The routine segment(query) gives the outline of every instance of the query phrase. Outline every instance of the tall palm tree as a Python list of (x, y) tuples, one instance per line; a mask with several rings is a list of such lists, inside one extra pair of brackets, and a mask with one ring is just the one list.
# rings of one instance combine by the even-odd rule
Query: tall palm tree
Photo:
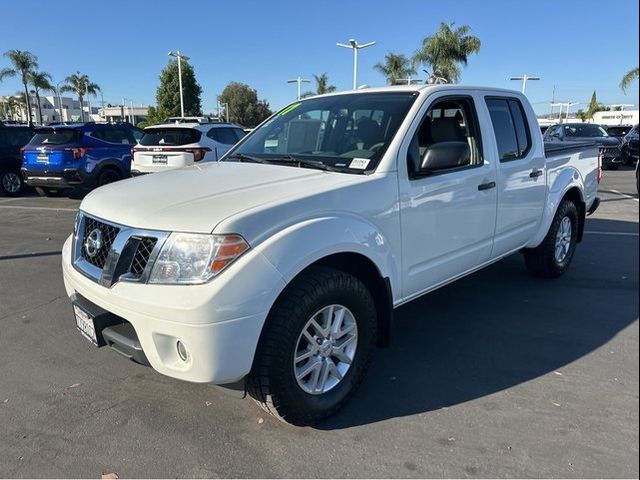
[(81, 112), (81, 121), (84, 121), (83, 99), (85, 95), (95, 95), (100, 91), (100, 87), (95, 83), (91, 82), (88, 76), (77, 71), (76, 73), (65, 78), (65, 84), (60, 88), (60, 92), (71, 92), (77, 94), (79, 100)]
[(424, 38), (422, 46), (413, 57), (414, 65), (426, 65), (430, 71), (427, 83), (450, 83), (457, 82), (460, 77), (460, 65), (466, 66), (469, 55), (480, 52), (481, 42), (479, 38), (470, 34), (471, 29), (467, 24), (456, 28), (454, 22), (449, 24), (442, 22), (437, 32)]
[(33, 93), (35, 94), (36, 98), (37, 105), (39, 118), (39, 122), (42, 123), (42, 111), (40, 97), (40, 91), (46, 92), (55, 90), (51, 83), (52, 77), (48, 72), (44, 72), (33, 71), (29, 73), (29, 82), (33, 87)]
[(385, 56), (385, 63), (377, 63), (373, 68), (386, 77), (387, 83), (390, 85), (395, 85), (401, 83), (401, 81), (416, 73), (415, 68), (411, 65), (411, 60), (402, 54), (397, 54), (390, 52)]
[(640, 68), (636, 67), (627, 72), (623, 77), (621, 80), (620, 84), (620, 88), (626, 93), (627, 88), (628, 88), (633, 81), (638, 79), (639, 75), (639, 69)]
[(329, 85), (328, 73), (323, 73), (319, 75), (313, 74), (314, 80), (315, 78), (317, 88), (316, 89), (316, 94), (320, 95), (321, 94), (330, 93), (335, 91), (336, 87), (333, 85)]
[[(29, 78), (29, 73), (38, 69), (38, 64), (37, 57), (28, 51), (14, 50), (16, 49), (4, 52), (4, 56), (9, 60), (12, 65), (12, 68), (3, 68), (0, 72), (0, 80), (6, 77), (12, 77), (19, 76), (24, 88), (25, 99), (27, 106), (30, 105), (28, 88)], [(32, 121), (30, 108), (26, 107), (28, 123), (31, 125)]]

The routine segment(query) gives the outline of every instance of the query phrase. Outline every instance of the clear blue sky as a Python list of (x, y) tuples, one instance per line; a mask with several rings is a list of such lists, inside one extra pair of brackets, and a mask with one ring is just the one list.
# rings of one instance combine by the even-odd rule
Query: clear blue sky
[[(285, 82), (299, 74), (310, 79), (312, 73), (328, 72), (331, 83), (342, 89), (351, 88), (352, 52), (334, 45), (354, 37), (361, 42), (376, 40), (378, 44), (361, 52), (359, 82), (374, 86), (384, 84), (384, 78), (371, 68), (390, 51), (411, 55), (419, 46), (423, 37), (435, 31), (441, 21), (470, 25), (483, 44), (479, 55), (471, 57), (467, 68), (463, 70), (461, 83), (516, 88), (520, 85), (509, 81), (508, 76), (525, 74), (542, 76), (542, 81), (528, 83), (527, 94), (539, 113), (547, 111), (555, 84), (556, 99), (587, 103), (594, 88), (603, 103), (639, 103), (637, 82), (625, 96), (617, 86), (625, 71), (638, 65), (638, 1), (552, 0), (521, 1), (479, 0), (371, 0), (365, 1), (325, 0), (320, 2), (239, 0), (229, 1), (181, 0), (37, 1), (29, 0), (4, 0), (1, 5), (2, 30), (0, 52), (15, 48), (32, 51), (39, 58), (40, 66), (57, 81), (79, 69), (102, 87), (106, 102), (119, 103), (122, 97), (132, 98), (136, 104), (153, 104), (159, 73), (167, 61), (167, 51), (179, 49), (190, 56), (203, 91), (203, 109), (211, 112), (216, 97), (230, 80), (248, 83), (276, 110), (295, 98), (295, 86)], [(17, 79), (0, 82), (0, 95), (13, 94), (21, 88)], [(0, 57), (0, 68), (8, 66), (5, 59)]]

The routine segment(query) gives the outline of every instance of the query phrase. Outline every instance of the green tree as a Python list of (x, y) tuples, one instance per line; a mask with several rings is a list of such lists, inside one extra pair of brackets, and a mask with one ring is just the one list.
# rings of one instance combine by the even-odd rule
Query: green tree
[(467, 66), (469, 55), (480, 52), (481, 42), (479, 38), (470, 34), (471, 29), (467, 24), (456, 28), (454, 22), (449, 24), (442, 22), (437, 33), (424, 38), (422, 46), (413, 56), (414, 66), (425, 65), (430, 72), (426, 83), (456, 83), (460, 77), (460, 65)]
[(622, 78), (620, 84), (620, 88), (626, 93), (627, 88), (630, 86), (633, 81), (638, 79), (639, 75), (639, 68), (635, 67), (627, 72)]
[(60, 92), (69, 92), (74, 93), (78, 96), (81, 112), (81, 121), (84, 122), (83, 100), (85, 95), (96, 95), (100, 90), (99, 86), (91, 81), (88, 76), (77, 71), (76, 73), (65, 78), (65, 84), (60, 88)]
[(264, 100), (259, 100), (256, 90), (245, 84), (237, 82), (231, 82), (223, 91), (219, 98), (220, 103), (228, 105), (229, 120), (246, 127), (253, 128), (272, 114), (268, 103)]
[[(162, 71), (159, 78), (160, 82), (156, 92), (157, 111), (162, 111), (166, 116), (181, 116), (180, 101), (180, 93), (178, 65), (177, 60), (170, 60), (168, 64)], [(192, 66), (184, 59), (181, 63), (183, 94), (184, 108), (185, 116), (197, 116), (202, 115), (201, 99), (202, 89), (196, 80), (194, 70)]]
[(385, 62), (374, 65), (374, 69), (383, 75), (386, 79), (389, 85), (396, 85), (402, 83), (402, 79), (405, 79), (416, 73), (416, 71), (411, 62), (411, 60), (402, 54), (397, 54), (390, 52), (385, 56)]
[(153, 106), (149, 106), (147, 113), (147, 119), (141, 122), (139, 122), (137, 126), (141, 128), (145, 128), (145, 127), (163, 122), (166, 118), (170, 116), (166, 112), (159, 108)]
[(315, 95), (320, 95), (335, 92), (337, 88), (333, 85), (329, 85), (328, 73), (323, 73), (319, 75), (313, 74), (316, 84), (316, 92), (309, 91), (305, 92), (300, 96), (303, 98)]
[(584, 121), (587, 119), (592, 119), (596, 112), (605, 111), (610, 110), (603, 104), (598, 102), (596, 92), (594, 89), (590, 102), (586, 111), (584, 114), (585, 118), (582, 120)]
[[(29, 84), (29, 73), (38, 69), (38, 64), (37, 57), (28, 51), (14, 50), (16, 49), (4, 52), (4, 56), (9, 60), (12, 65), (12, 68), (3, 68), (0, 72), (0, 81), (7, 77), (12, 77), (19, 76), (24, 88), (25, 99), (27, 106), (30, 104), (29, 99), (28, 82)], [(30, 108), (26, 108), (28, 122), (31, 126), (32, 121)]]
[(33, 71), (29, 73), (29, 82), (33, 87), (33, 93), (35, 94), (36, 98), (39, 120), (42, 124), (42, 112), (40, 96), (40, 92), (49, 92), (55, 90), (51, 82), (52, 78), (50, 74), (46, 72)]

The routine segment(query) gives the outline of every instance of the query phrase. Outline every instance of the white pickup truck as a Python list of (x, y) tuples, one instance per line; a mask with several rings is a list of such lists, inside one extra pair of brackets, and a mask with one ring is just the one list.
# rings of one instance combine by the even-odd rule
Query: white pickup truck
[(81, 333), (98, 346), (107, 346), (166, 375), (191, 382), (214, 383), (242, 395), (247, 391), (261, 406), (280, 419), (298, 425), (310, 425), (340, 409), (364, 378), (374, 347), (389, 343), (394, 308), (514, 253), (523, 253), (526, 266), (537, 277), (559, 277), (569, 268), (577, 242), (581, 241), (586, 215), (598, 208), (597, 187), (601, 174), (597, 146), (572, 144), (546, 153), (533, 108), (521, 93), (496, 89), (437, 85), (377, 88), (312, 97), (285, 107), (244, 138), (223, 159), (155, 175), (127, 180), (95, 190), (82, 201), (73, 232), (63, 247), (62, 264), (66, 290), (73, 302), (76, 324)]

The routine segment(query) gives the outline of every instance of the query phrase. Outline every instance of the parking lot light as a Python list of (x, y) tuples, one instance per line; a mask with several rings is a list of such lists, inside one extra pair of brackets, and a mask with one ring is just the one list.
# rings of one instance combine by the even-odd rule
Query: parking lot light
[(353, 90), (357, 90), (357, 74), (358, 54), (358, 50), (363, 49), (376, 44), (376, 42), (374, 41), (363, 44), (359, 44), (355, 39), (349, 39), (349, 45), (340, 43), (337, 43), (337, 46), (344, 48), (348, 48), (353, 49), (354, 56), (353, 71)]
[(174, 57), (178, 59), (179, 86), (180, 93), (180, 97), (181, 117), (185, 116), (184, 108), (183, 93), (182, 81), (181, 66), (181, 61), (183, 58), (186, 62), (190, 58), (184, 55), (179, 51), (172, 51), (168, 52), (168, 56)]
[(287, 83), (297, 83), (297, 100), (301, 100), (301, 84), (304, 83), (310, 83), (310, 80), (301, 78), (299, 75), (296, 79), (292, 79), (287, 81)]

